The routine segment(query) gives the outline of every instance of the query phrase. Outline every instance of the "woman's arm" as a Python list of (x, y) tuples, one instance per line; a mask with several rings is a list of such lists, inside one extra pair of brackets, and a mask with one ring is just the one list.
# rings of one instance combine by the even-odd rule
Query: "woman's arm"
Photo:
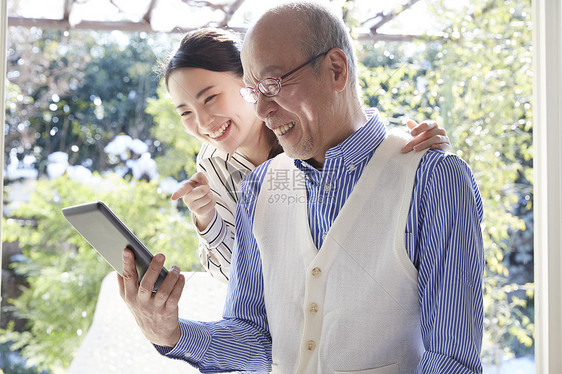
[[(232, 250), (234, 243), (234, 228), (225, 222), (219, 213), (215, 210), (215, 215), (209, 226), (202, 231), (196, 230), (199, 240), (199, 255), (200, 261), (203, 266), (213, 277), (226, 283), (229, 279), (230, 266), (231, 262)], [(196, 219), (192, 213), (192, 218), (195, 223)]]

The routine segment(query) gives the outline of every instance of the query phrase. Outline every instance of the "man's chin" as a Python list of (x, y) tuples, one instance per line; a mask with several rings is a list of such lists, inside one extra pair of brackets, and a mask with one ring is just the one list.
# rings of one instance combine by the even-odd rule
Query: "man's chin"
[(283, 138), (279, 139), (278, 137), (279, 142), (283, 149), (285, 154), (291, 158), (296, 159), (305, 160), (309, 159), (313, 157), (311, 150), (313, 149), (311, 142), (302, 142), (302, 141), (297, 144), (286, 142)]
[(283, 148), (285, 154), (289, 157), (295, 159), (307, 159), (302, 157), (302, 153), (294, 149), (289, 146), (285, 145), (281, 142), (280, 143)]

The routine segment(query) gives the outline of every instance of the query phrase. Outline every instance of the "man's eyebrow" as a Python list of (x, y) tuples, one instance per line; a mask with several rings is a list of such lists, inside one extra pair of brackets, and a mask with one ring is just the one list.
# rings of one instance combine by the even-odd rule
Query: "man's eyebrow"
[[(282, 75), (282, 67), (277, 65), (273, 65), (267, 67), (263, 70), (260, 72), (258, 81), (259, 81), (266, 78), (273, 77), (277, 77), (281, 75)], [(249, 77), (245, 76), (244, 75), (243, 80), (245, 85), (248, 85), (249, 79)]]
[(279, 72), (283, 71), (282, 70), (282, 67), (277, 65), (271, 65), (273, 66), (269, 66), (262, 71), (261, 73), (262, 79), (265, 78), (273, 76), (275, 76), (278, 74), (283, 74)]

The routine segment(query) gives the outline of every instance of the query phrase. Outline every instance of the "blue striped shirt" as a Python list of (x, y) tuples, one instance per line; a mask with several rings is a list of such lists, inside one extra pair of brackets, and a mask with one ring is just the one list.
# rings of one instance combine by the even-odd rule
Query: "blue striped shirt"
[[(431, 150), (424, 155), (417, 171), (410, 212), (405, 230), (406, 248), (410, 259), (418, 270), (418, 291), (421, 315), (421, 332), (425, 350), (416, 373), (478, 373), (482, 371), (480, 356), (483, 329), (482, 280), (484, 265), (484, 256), (480, 225), (483, 213), (480, 195), (471, 171), (467, 164), (455, 155)], [(202, 372), (246, 371), (266, 372), (271, 369), (271, 344), (263, 295), (263, 282), (260, 254), (252, 231), (256, 197), (266, 178), (269, 161), (257, 168), (244, 180), (236, 217), (236, 241), (231, 270), (231, 277), (222, 321), (207, 323), (180, 320), (182, 336), (176, 347), (167, 353), (168, 357), (183, 359), (200, 368)], [(317, 170), (304, 161), (295, 160), (295, 165), (305, 173), (305, 183), (308, 194), (309, 223), (315, 243), (319, 249), (323, 239), (362, 173), (363, 169), (386, 136), (386, 130), (377, 113), (371, 112), (369, 122), (342, 143), (327, 152), (322, 170)]]

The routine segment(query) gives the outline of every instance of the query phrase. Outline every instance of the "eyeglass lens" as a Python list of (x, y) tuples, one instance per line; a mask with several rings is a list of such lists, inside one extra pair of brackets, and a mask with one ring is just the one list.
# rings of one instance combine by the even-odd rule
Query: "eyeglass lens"
[(279, 80), (272, 78), (268, 78), (264, 79), (258, 83), (258, 88), (260, 92), (266, 96), (274, 96), (278, 94), (281, 88), (281, 86)]
[(316, 60), (318, 58), (328, 53), (329, 49), (328, 51), (322, 53), (315, 56), (311, 59), (285, 74), (279, 78), (266, 78), (262, 80), (257, 84), (256, 88), (250, 87), (245, 87), (239, 90), (243, 98), (250, 103), (256, 103), (258, 99), (259, 93), (263, 94), (264, 96), (271, 97), (275, 96), (280, 93), (281, 87), (281, 81), (290, 75)]

